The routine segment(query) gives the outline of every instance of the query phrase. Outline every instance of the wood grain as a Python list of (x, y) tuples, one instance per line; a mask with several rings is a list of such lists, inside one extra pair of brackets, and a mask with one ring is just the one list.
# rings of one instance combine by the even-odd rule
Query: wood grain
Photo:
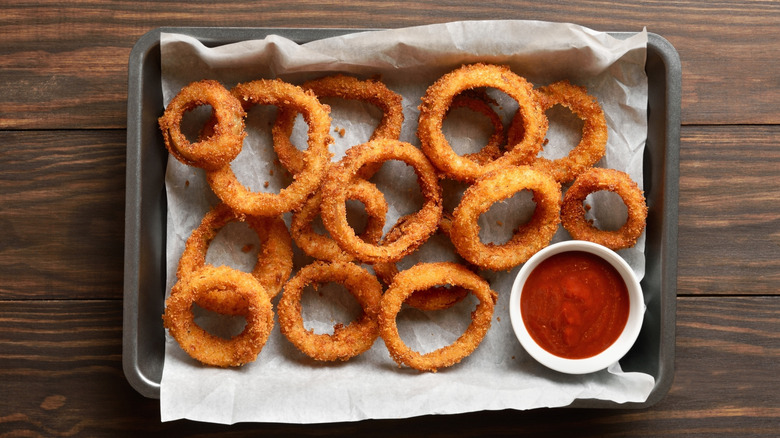
[(239, 436), (250, 431), (269, 436), (373, 435), (378, 437), (403, 436), (534, 436), (578, 430), (578, 436), (590, 437), (621, 436), (679, 436), (694, 434), (712, 437), (775, 436), (780, 399), (775, 390), (777, 364), (780, 359), (780, 336), (776, 329), (780, 323), (780, 297), (712, 298), (690, 297), (678, 299), (676, 375), (672, 389), (655, 407), (643, 410), (551, 410), (482, 412), (453, 416), (430, 416), (401, 420), (379, 420), (320, 425), (243, 424), (229, 427), (182, 421), (159, 423), (159, 401), (140, 397), (127, 383), (122, 373), (121, 356), (122, 301), (0, 301), (0, 384), (5, 394), (0, 403), (0, 436), (137, 436), (148, 433), (170, 436)]
[(0, 224), (4, 236), (0, 241), (0, 295), (5, 299), (69, 299), (102, 297), (119, 298), (122, 292), (123, 260), (126, 134), (124, 130), (107, 131), (42, 131), (36, 132), (0, 131), (0, 142), (3, 146), (0, 161)]
[(691, 127), (682, 130), (681, 143), (679, 233), (678, 294), (777, 294), (780, 281), (780, 212), (777, 207), (780, 203), (780, 149), (776, 146), (780, 129), (776, 126), (722, 126), (718, 127)]
[(679, 50), (683, 67), (682, 121), (686, 124), (763, 124), (780, 122), (780, 89), (775, 72), (780, 71), (780, 59), (776, 55), (780, 42), (780, 3), (768, 1), (723, 0), (715, 2), (682, 1), (610, 2), (607, 7), (601, 1), (578, 1), (575, 5), (555, 6), (536, 1), (488, 1), (473, 3), (454, 0), (431, 2), (395, 1), (321, 2), (317, 1), (236, 3), (222, 0), (202, 3), (180, 2), (159, 2), (40, 1), (32, 5), (15, 0), (6, 2), (0, 28), (0, 129), (124, 128), (126, 121), (127, 66), (130, 49), (145, 32), (161, 26), (306, 27), (391, 28), (450, 21), (482, 19), (529, 19), (572, 22), (603, 31), (640, 31), (643, 27), (666, 38)]

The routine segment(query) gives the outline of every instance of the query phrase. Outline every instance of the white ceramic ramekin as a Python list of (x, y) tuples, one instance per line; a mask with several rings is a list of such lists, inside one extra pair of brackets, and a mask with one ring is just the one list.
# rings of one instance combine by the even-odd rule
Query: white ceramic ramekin
[[(615, 252), (601, 245), (585, 241), (569, 240), (550, 245), (532, 256), (522, 267), (515, 280), (511, 291), (509, 307), (512, 327), (523, 348), (537, 361), (551, 369), (568, 374), (584, 374), (599, 371), (608, 367), (623, 357), (630, 349), (636, 340), (641, 329), (646, 308), (641, 287), (634, 272), (627, 262)], [(582, 251), (594, 254), (609, 262), (619, 272), (626, 284), (629, 296), (629, 316), (623, 331), (615, 342), (605, 350), (594, 356), (582, 359), (569, 359), (555, 355), (545, 350), (535, 342), (528, 332), (522, 317), (520, 304), (523, 287), (528, 276), (539, 263), (553, 255), (569, 251)]]

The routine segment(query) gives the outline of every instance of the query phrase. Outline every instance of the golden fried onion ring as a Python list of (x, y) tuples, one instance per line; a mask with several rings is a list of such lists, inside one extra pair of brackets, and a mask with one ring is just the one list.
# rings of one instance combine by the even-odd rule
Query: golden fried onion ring
[[(373, 79), (361, 80), (354, 77), (341, 74), (337, 74), (305, 82), (300, 86), (305, 90), (311, 91), (319, 98), (331, 97), (354, 100), (362, 100), (382, 109), (383, 115), (377, 127), (371, 135), (370, 140), (381, 138), (399, 139), (404, 119), (402, 101), (402, 97), (388, 88), (381, 81)], [(293, 174), (297, 174), (304, 166), (304, 154), (291, 143), (290, 138), (298, 112), (292, 109), (282, 108), (278, 114), (273, 128), (274, 148), (280, 161), (285, 168)], [(361, 173), (364, 178), (369, 178), (373, 172), (366, 170)]]
[[(317, 261), (303, 267), (286, 284), (278, 305), (278, 315), (281, 331), (285, 337), (307, 356), (320, 361), (344, 361), (363, 353), (372, 346), (379, 334), (378, 315), (382, 291), (379, 281), (368, 271), (351, 262), (335, 262), (331, 263)], [(345, 326), (341, 324), (334, 325), (334, 334), (317, 334), (310, 330), (305, 329), (301, 311), (301, 296), (306, 285), (336, 282), (344, 285), (360, 304), (362, 312), (358, 319)]]
[[(438, 369), (456, 364), (469, 355), (478, 347), (491, 325), (497, 295), (485, 280), (465, 267), (452, 262), (442, 262), (438, 263), (422, 263), (400, 272), (382, 297), (380, 316), (380, 333), (394, 361), (400, 365), (404, 364), (417, 370), (434, 372)], [(454, 343), (423, 355), (414, 351), (405, 344), (399, 335), (396, 318), (405, 300), (414, 294), (416, 290), (422, 290), (446, 284), (459, 286), (472, 292), (480, 302), (472, 315), (471, 322), (467, 329)]]
[[(567, 108), (583, 121), (581, 140), (565, 157), (553, 160), (538, 156), (531, 164), (533, 167), (550, 173), (559, 183), (563, 184), (573, 181), (578, 175), (598, 162), (606, 154), (607, 134), (607, 127), (604, 112), (596, 99), (588, 94), (586, 88), (574, 85), (568, 81), (564, 80), (537, 89), (538, 100), (545, 112), (557, 104)], [(517, 135), (514, 120), (509, 130), (510, 138)]]
[[(308, 255), (319, 260), (332, 261), (350, 261), (354, 258), (343, 251), (333, 239), (315, 232), (312, 226), (312, 222), (320, 213), (322, 195), (319, 190), (307, 200), (301, 208), (293, 213), (290, 226), (290, 232), (298, 247)], [(377, 243), (382, 236), (385, 223), (388, 206), (383, 194), (374, 184), (360, 178), (354, 178), (347, 188), (346, 200), (358, 200), (364, 204), (368, 220), (364, 230), (359, 236), (364, 242)]]
[[(185, 352), (195, 359), (205, 364), (222, 367), (240, 366), (255, 360), (265, 344), (274, 324), (273, 308), (268, 295), (258, 280), (250, 274), (227, 267), (206, 266), (178, 281), (173, 287), (170, 295), (166, 302), (163, 318), (164, 326)], [(195, 323), (192, 308), (193, 303), (212, 291), (243, 303), (239, 308), (243, 309), (242, 315), (246, 318), (246, 324), (242, 332), (230, 339), (225, 339), (209, 333)]]
[[(164, 113), (158, 120), (166, 147), (172, 156), (184, 164), (209, 170), (217, 169), (227, 165), (240, 153), (245, 135), (244, 126), (245, 112), (237, 99), (216, 80), (203, 80), (184, 86), (169, 103)], [(203, 105), (211, 105), (213, 114), (209, 129), (209, 135), (191, 144), (181, 130), (181, 123), (185, 112)]]
[[(177, 268), (177, 278), (181, 279), (203, 267), (206, 263), (206, 256), (211, 243), (221, 229), (229, 223), (236, 221), (245, 221), (258, 237), (262, 248), (257, 255), (257, 261), (251, 273), (259, 280), (271, 299), (279, 293), (292, 272), (293, 266), (293, 258), (292, 241), (286, 226), (281, 217), (259, 217), (236, 215), (226, 204), (220, 203), (209, 210), (204, 216), (200, 224), (191, 234), (187, 240)], [(225, 314), (236, 314), (237, 310), (230, 310), (226, 308), (217, 309), (202, 300), (197, 303), (210, 310)]]
[[(547, 129), (547, 118), (536, 100), (531, 84), (505, 66), (482, 64), (473, 64), (463, 66), (443, 76), (428, 88), (422, 99), (417, 133), (421, 143), (422, 149), (437, 168), (450, 178), (465, 182), (472, 182), (484, 174), (509, 165), (516, 165), (532, 161), (542, 147), (542, 142)], [(506, 153), (494, 160), (483, 164), (457, 155), (449, 144), (442, 130), (443, 118), (451, 105), (454, 97), (463, 91), (478, 87), (490, 87), (502, 91), (518, 102), (519, 111), (516, 117), (522, 124), (524, 134), (522, 139), (515, 138), (515, 144), (508, 145)]]
[(238, 213), (259, 216), (276, 216), (297, 208), (319, 187), (330, 163), (329, 145), (333, 140), (329, 133), (330, 125), (330, 118), (327, 108), (319, 102), (313, 93), (305, 91), (298, 87), (280, 80), (258, 80), (237, 85), (231, 92), (243, 102), (245, 108), (254, 105), (261, 104), (292, 108), (301, 113), (309, 127), (308, 132), (308, 147), (305, 153), (305, 165), (288, 187), (281, 189), (278, 194), (270, 193), (251, 192), (239, 182), (229, 165), (206, 172), (207, 180), (216, 195)]
[[(497, 271), (508, 270), (524, 262), (534, 254), (549, 244), (560, 222), (561, 187), (549, 174), (533, 169), (529, 166), (512, 166), (492, 172), (479, 179), (466, 190), (459, 204), (454, 211), (450, 237), (458, 253), (469, 262), (482, 268)], [(532, 191), (536, 207), (533, 215), (529, 221), (518, 228), (509, 241), (501, 245), (491, 243), (485, 244), (480, 241), (478, 219), (484, 213), (496, 202), (507, 199), (525, 189)]]
[[(646, 201), (642, 191), (627, 173), (613, 169), (599, 168), (591, 168), (577, 177), (565, 194), (561, 210), (562, 225), (574, 239), (591, 241), (602, 245), (614, 250), (622, 249), (634, 246), (637, 240), (646, 227), (647, 209)], [(599, 229), (592, 225), (585, 217), (586, 210), (583, 203), (588, 195), (596, 191), (612, 191), (620, 196), (627, 208), (627, 219), (620, 229), (612, 231)]]
[[(389, 262), (397, 261), (416, 249), (435, 232), (442, 214), (442, 191), (434, 168), (422, 152), (411, 144), (395, 140), (378, 139), (350, 148), (340, 162), (329, 171), (322, 188), (321, 216), (326, 229), (341, 248), (356, 259), (366, 263)], [(414, 213), (406, 233), (393, 242), (385, 245), (378, 245), (363, 241), (357, 237), (354, 231), (347, 222), (345, 202), (347, 198), (347, 187), (357, 173), (364, 165), (384, 162), (389, 160), (400, 160), (411, 166), (417, 175), (417, 179), (424, 199), (422, 208)]]

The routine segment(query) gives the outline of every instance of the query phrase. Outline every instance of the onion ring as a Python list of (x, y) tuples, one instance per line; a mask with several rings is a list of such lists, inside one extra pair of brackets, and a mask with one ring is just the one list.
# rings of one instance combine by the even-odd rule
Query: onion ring
[[(279, 325), (284, 336), (302, 352), (313, 359), (321, 361), (344, 361), (361, 354), (371, 347), (379, 335), (378, 315), (382, 292), (381, 286), (376, 278), (366, 270), (353, 263), (347, 262), (335, 262), (331, 263), (317, 261), (305, 266), (286, 284), (278, 305)], [(311, 330), (305, 330), (301, 312), (301, 295), (307, 285), (327, 282), (337, 282), (344, 285), (360, 304), (362, 312), (358, 319), (345, 326), (341, 324), (334, 325), (334, 334), (316, 334)]]
[[(532, 161), (539, 151), (547, 128), (547, 118), (536, 100), (531, 84), (521, 77), (513, 73), (505, 66), (482, 64), (474, 64), (463, 66), (443, 76), (428, 88), (422, 99), (417, 133), (420, 139), (422, 149), (436, 167), (448, 177), (463, 182), (472, 182), (484, 174), (506, 166), (526, 163)], [(522, 122), (524, 135), (513, 144), (507, 146), (507, 151), (500, 157), (485, 164), (481, 164), (458, 155), (453, 151), (442, 131), (442, 120), (456, 95), (465, 90), (478, 87), (491, 87), (502, 91), (518, 102), (521, 117), (517, 117), (518, 123)]]
[[(508, 270), (524, 262), (534, 254), (549, 244), (560, 222), (561, 187), (549, 174), (533, 169), (529, 166), (514, 166), (491, 172), (478, 180), (466, 190), (459, 204), (454, 211), (450, 237), (458, 253), (469, 262), (482, 268), (497, 271)], [(487, 211), (494, 203), (508, 198), (525, 189), (533, 191), (533, 199), (537, 205), (530, 220), (518, 228), (509, 241), (501, 245), (490, 243), (485, 245), (480, 241), (478, 220), (480, 215)]]
[[(558, 183), (564, 184), (573, 181), (578, 175), (598, 162), (606, 154), (607, 134), (607, 127), (604, 113), (597, 100), (588, 94), (586, 88), (574, 85), (564, 80), (537, 89), (538, 100), (544, 112), (556, 105), (564, 106), (583, 121), (581, 141), (564, 157), (553, 160), (542, 157), (538, 157), (530, 164), (535, 168), (551, 173)], [(509, 137), (513, 138), (520, 134), (513, 120), (509, 130)]]
[[(396, 140), (378, 139), (350, 148), (340, 162), (329, 171), (322, 188), (321, 216), (326, 229), (341, 248), (356, 259), (366, 263), (389, 262), (397, 261), (416, 249), (435, 232), (442, 214), (442, 192), (435, 169), (421, 151), (411, 144)], [(349, 183), (364, 165), (384, 162), (389, 160), (400, 160), (413, 168), (425, 200), (421, 209), (414, 213), (406, 232), (395, 241), (386, 245), (373, 244), (360, 240), (347, 222), (345, 204)]]
[(229, 165), (206, 172), (207, 181), (216, 195), (238, 213), (259, 216), (276, 216), (300, 207), (310, 194), (319, 187), (330, 163), (329, 145), (333, 140), (329, 134), (330, 124), (330, 117), (327, 110), (311, 92), (307, 92), (298, 87), (280, 80), (258, 80), (237, 85), (231, 92), (244, 103), (245, 108), (257, 104), (273, 105), (292, 108), (302, 113), (309, 127), (308, 134), (308, 147), (305, 153), (305, 166), (296, 174), (293, 182), (277, 194), (252, 192), (240, 183)]
[[(171, 155), (184, 164), (209, 170), (218, 169), (228, 164), (240, 153), (245, 135), (244, 126), (245, 112), (237, 99), (216, 80), (203, 80), (186, 85), (169, 103), (164, 113), (158, 120), (165, 145)], [(181, 130), (181, 123), (185, 112), (203, 105), (211, 105), (213, 119), (210, 123), (210, 135), (203, 137), (191, 144)]]
[[(249, 274), (225, 266), (217, 267), (207, 265), (176, 283), (173, 287), (170, 295), (166, 302), (163, 318), (164, 326), (185, 352), (195, 359), (205, 364), (222, 367), (240, 366), (255, 360), (265, 344), (274, 324), (273, 311), (269, 296), (256, 278)], [(216, 291), (244, 303), (240, 307), (247, 322), (242, 332), (229, 340), (211, 334), (195, 323), (192, 311), (192, 304), (211, 291)]]
[[(382, 110), (383, 115), (377, 127), (372, 134), (369, 140), (381, 138), (399, 139), (402, 126), (404, 119), (402, 101), (402, 97), (388, 88), (380, 81), (374, 79), (360, 80), (354, 77), (338, 74), (305, 82), (300, 86), (305, 90), (312, 91), (318, 98), (331, 97), (366, 101)], [(304, 157), (302, 152), (295, 147), (290, 140), (295, 120), (299, 112), (284, 108), (278, 115), (273, 128), (274, 148), (280, 161), (285, 168), (293, 174), (297, 174), (304, 166)], [(362, 177), (369, 178), (378, 168), (372, 170), (367, 169), (361, 172)]]
[[(561, 211), (562, 225), (574, 239), (591, 241), (602, 245), (614, 250), (622, 249), (634, 246), (637, 240), (646, 227), (647, 209), (646, 201), (642, 191), (627, 173), (613, 169), (597, 168), (591, 168), (577, 177), (564, 196)], [(586, 210), (583, 203), (589, 194), (604, 190), (614, 192), (620, 196), (627, 208), (627, 219), (620, 229), (613, 231), (600, 230), (587, 221), (585, 217)]]
[[(458, 363), (473, 352), (481, 342), (490, 327), (497, 296), (486, 281), (466, 268), (455, 263), (442, 262), (440, 263), (422, 263), (400, 272), (382, 297), (380, 316), (380, 333), (393, 360), (400, 365), (404, 364), (417, 370), (436, 372), (438, 368), (447, 367)], [(396, 318), (405, 300), (417, 291), (443, 284), (449, 284), (459, 286), (469, 290), (477, 297), (479, 303), (472, 315), (471, 323), (466, 330), (454, 343), (423, 355), (414, 351), (405, 344), (399, 335)]]
[[(405, 301), (407, 305), (423, 311), (443, 310), (451, 307), (462, 300), (468, 295), (469, 291), (459, 286), (454, 286), (450, 288), (441, 286), (437, 286), (423, 290), (418, 290)], [(389, 286), (393, 281), (399, 271), (398, 266), (394, 263), (377, 263), (372, 266), (377, 276), (385, 285)], [(405, 228), (411, 216), (404, 216), (398, 220), (382, 239), (381, 244), (392, 242), (405, 233)], [(448, 235), (451, 222), (451, 218), (446, 215), (443, 215), (437, 231)]]
[[(236, 215), (226, 204), (220, 203), (212, 208), (203, 218), (199, 226), (194, 230), (186, 241), (185, 248), (180, 258), (176, 276), (180, 280), (206, 265), (206, 257), (209, 246), (219, 231), (230, 222), (245, 221), (257, 235), (261, 245), (252, 273), (259, 281), (271, 299), (278, 294), (291, 274), (293, 267), (293, 253), (290, 235), (281, 217), (257, 217)], [(207, 309), (225, 314), (239, 314), (240, 310), (223, 305), (230, 300), (208, 300), (209, 294), (197, 303)], [(221, 309), (211, 305), (207, 301), (222, 302)]]
[[(298, 247), (308, 255), (319, 260), (332, 261), (352, 261), (353, 257), (344, 252), (333, 239), (315, 232), (312, 226), (312, 221), (319, 215), (322, 198), (321, 192), (319, 190), (307, 200), (301, 208), (293, 213), (290, 226), (290, 232)], [(373, 184), (360, 178), (355, 178), (347, 187), (346, 200), (358, 200), (364, 204), (368, 219), (365, 228), (359, 237), (366, 242), (377, 243), (381, 237), (385, 223), (388, 206), (381, 191)]]

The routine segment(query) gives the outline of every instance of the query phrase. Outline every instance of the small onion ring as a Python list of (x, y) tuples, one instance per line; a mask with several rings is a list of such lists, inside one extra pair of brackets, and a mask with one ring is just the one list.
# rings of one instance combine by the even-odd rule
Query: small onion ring
[[(381, 284), (370, 272), (351, 262), (329, 262), (316, 261), (303, 267), (286, 284), (278, 305), (279, 325), (284, 336), (302, 352), (313, 359), (321, 361), (344, 361), (361, 354), (371, 347), (379, 335), (378, 315), (382, 292)], [(311, 284), (321, 284), (328, 282), (336, 282), (342, 284), (356, 298), (362, 309), (362, 314), (357, 319), (346, 326), (339, 324), (335, 325), (333, 334), (317, 334), (310, 330), (305, 329), (301, 311), (301, 298), (304, 288)]]
[[(239, 221), (245, 221), (258, 237), (261, 247), (252, 273), (259, 281), (271, 298), (277, 295), (291, 274), (293, 267), (293, 253), (290, 235), (281, 217), (264, 217), (242, 216), (236, 214), (225, 204), (221, 203), (211, 208), (203, 218), (200, 224), (191, 234), (187, 240), (177, 268), (177, 278), (180, 280), (206, 265), (206, 256), (211, 243), (221, 229), (230, 222)], [(226, 307), (217, 309), (210, 305), (204, 300), (197, 303), (203, 307), (224, 314), (237, 314), (239, 310)]]
[[(637, 240), (646, 227), (647, 209), (646, 201), (642, 191), (629, 175), (624, 172), (613, 169), (599, 168), (591, 168), (577, 177), (564, 196), (561, 212), (562, 225), (574, 239), (591, 241), (602, 245), (614, 250), (622, 249), (634, 246)], [(604, 190), (614, 192), (620, 196), (627, 208), (627, 219), (620, 229), (613, 231), (600, 230), (587, 221), (585, 217), (586, 210), (583, 203), (589, 194)]]
[[(237, 99), (216, 80), (203, 80), (184, 86), (169, 103), (163, 115), (157, 120), (163, 135), (164, 143), (171, 155), (184, 164), (209, 170), (217, 169), (227, 165), (240, 153), (245, 135), (244, 126), (245, 112)], [(190, 143), (181, 131), (181, 123), (185, 112), (203, 105), (210, 105), (212, 109), (212, 118), (209, 136), (200, 138), (196, 143)]]
[[(382, 297), (380, 315), (380, 333), (393, 360), (400, 365), (404, 364), (417, 370), (436, 372), (438, 368), (447, 367), (458, 363), (473, 352), (481, 342), (490, 327), (495, 306), (497, 295), (486, 281), (465, 267), (452, 262), (442, 262), (438, 263), (422, 263), (400, 272)], [(404, 302), (418, 290), (428, 289), (442, 284), (449, 284), (462, 287), (472, 292), (480, 302), (472, 315), (471, 322), (467, 329), (454, 343), (431, 352), (424, 354), (414, 351), (405, 344), (399, 335), (396, 318)]]
[[(331, 236), (343, 250), (364, 263), (391, 262), (399, 260), (416, 249), (435, 232), (442, 215), (442, 192), (435, 169), (421, 151), (411, 144), (395, 140), (378, 139), (350, 148), (340, 162), (329, 171), (322, 188), (321, 216), (324, 224)], [(347, 221), (345, 205), (349, 183), (364, 165), (384, 162), (390, 160), (400, 160), (411, 166), (416, 174), (424, 200), (422, 208), (414, 213), (406, 233), (390, 244), (381, 245), (365, 242), (358, 238)]]
[(288, 187), (281, 189), (279, 194), (252, 192), (240, 183), (229, 165), (206, 172), (207, 181), (216, 195), (238, 213), (259, 216), (276, 216), (300, 207), (310, 194), (319, 187), (330, 163), (329, 145), (333, 140), (329, 134), (330, 124), (330, 117), (327, 110), (311, 92), (307, 92), (298, 87), (280, 80), (257, 80), (247, 83), (240, 84), (233, 88), (232, 93), (244, 103), (245, 108), (252, 105), (262, 104), (293, 108), (302, 113), (309, 127), (308, 134), (308, 147), (305, 153), (305, 165)]
[[(542, 141), (546, 132), (548, 121), (535, 97), (531, 84), (505, 66), (481, 64), (464, 65), (464, 66), (444, 75), (428, 88), (422, 100), (417, 132), (421, 142), (422, 149), (436, 167), (448, 177), (463, 182), (472, 182), (484, 174), (506, 166), (526, 163), (532, 161), (542, 147)], [(457, 155), (449, 144), (442, 131), (443, 118), (456, 95), (465, 90), (479, 87), (491, 87), (502, 91), (518, 102), (520, 117), (515, 117), (522, 123), (524, 135), (513, 144), (507, 146), (507, 151), (500, 157), (484, 165)]]
[[(178, 281), (173, 287), (170, 295), (166, 302), (163, 318), (164, 326), (185, 352), (195, 359), (205, 364), (222, 367), (239, 366), (254, 361), (266, 342), (274, 324), (273, 308), (268, 295), (258, 280), (251, 275), (225, 266), (218, 267), (206, 266)], [(242, 332), (230, 339), (225, 339), (209, 333), (194, 322), (192, 304), (213, 291), (244, 303), (240, 307), (247, 322)]]
[[(305, 90), (312, 91), (319, 99), (331, 97), (346, 99), (366, 101), (382, 110), (383, 115), (377, 127), (372, 134), (369, 140), (381, 138), (399, 139), (402, 126), (404, 119), (402, 101), (402, 97), (388, 88), (381, 81), (373, 79), (361, 80), (354, 77), (341, 74), (337, 74), (305, 82), (300, 86)], [(285, 168), (293, 174), (297, 174), (304, 166), (304, 154), (291, 143), (290, 138), (298, 111), (283, 108), (277, 116), (273, 129), (274, 148), (280, 161)], [(361, 177), (368, 178), (378, 169), (378, 165), (374, 170), (364, 169), (361, 173)]]
[[(450, 288), (440, 286), (436, 286), (428, 289), (415, 291), (406, 301), (406, 304), (419, 310), (426, 311), (441, 310), (448, 309), (463, 299), (468, 295), (469, 291), (459, 286), (454, 286)], [(399, 271), (398, 266), (394, 263), (377, 263), (372, 266), (377, 276), (385, 285), (389, 286), (393, 281)], [(396, 223), (386, 234), (380, 243), (383, 244), (391, 242), (395, 240), (405, 233), (404, 229), (408, 221), (411, 217), (407, 215), (399, 219)], [(443, 215), (437, 231), (448, 235), (451, 224), (451, 218), (447, 215)]]
[[(459, 205), (455, 208), (450, 236), (457, 252), (469, 262), (482, 268), (497, 271), (508, 270), (526, 261), (534, 254), (549, 244), (557, 229), (560, 222), (561, 187), (549, 174), (533, 169), (529, 166), (516, 166), (497, 170), (486, 175), (479, 179), (465, 191)], [(494, 203), (508, 198), (525, 189), (533, 191), (533, 199), (537, 205), (530, 220), (518, 228), (509, 241), (501, 245), (491, 243), (485, 244), (480, 241), (478, 220)]]
[[(538, 156), (531, 164), (533, 167), (550, 173), (559, 183), (563, 184), (573, 181), (578, 175), (598, 162), (606, 154), (607, 134), (607, 127), (604, 113), (597, 100), (589, 95), (586, 88), (574, 85), (568, 81), (564, 80), (537, 89), (538, 100), (545, 112), (557, 104), (569, 109), (572, 113), (583, 121), (581, 141), (564, 157), (553, 160)], [(514, 120), (509, 129), (509, 138), (519, 135)]]
[[(298, 246), (306, 254), (316, 259), (328, 261), (352, 261), (353, 257), (344, 252), (333, 239), (315, 232), (312, 226), (312, 221), (319, 215), (322, 198), (322, 192), (318, 191), (308, 199), (301, 208), (293, 213), (290, 226), (290, 233)], [(360, 178), (355, 178), (348, 187), (346, 196), (346, 200), (358, 200), (364, 204), (368, 220), (364, 230), (359, 236), (364, 242), (377, 243), (381, 237), (385, 223), (388, 206), (383, 194), (374, 184)]]

